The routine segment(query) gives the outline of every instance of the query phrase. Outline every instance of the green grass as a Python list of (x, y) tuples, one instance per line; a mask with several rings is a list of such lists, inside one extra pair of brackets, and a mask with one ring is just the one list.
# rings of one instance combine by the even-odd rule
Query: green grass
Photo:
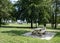
[[(54, 38), (53, 38), (50, 40), (44, 40), (36, 38), (29, 37), (21, 35), (27, 32), (30, 32), (31, 30), (31, 28), (2, 28), (1, 26), (0, 31), (0, 43), (60, 43), (60, 32), (55, 32), (57, 33)], [(10, 24), (8, 25), (4, 25), (7, 26), (24, 26), (22, 25), (27, 26), (29, 25), (25, 24), (21, 24), (23, 25), (15, 24)], [(50, 26), (49, 24), (48, 27)], [(40, 26), (42, 26), (41, 24)]]
[[(28, 23), (19, 24), (15, 23), (9, 23), (11, 24), (1, 25), (4, 26), (12, 26), (23, 27), (31, 27), (31, 24), (30, 23), (26, 24)], [(33, 27), (37, 26), (35, 25), (37, 24), (33, 24)]]
[(49, 40), (43, 40), (35, 38), (28, 37), (21, 35), (27, 32), (30, 32), (32, 30), (30, 29), (18, 28), (0, 28), (0, 43), (60, 43), (60, 32), (55, 32), (57, 33), (55, 37), (52, 39), (48, 41)]

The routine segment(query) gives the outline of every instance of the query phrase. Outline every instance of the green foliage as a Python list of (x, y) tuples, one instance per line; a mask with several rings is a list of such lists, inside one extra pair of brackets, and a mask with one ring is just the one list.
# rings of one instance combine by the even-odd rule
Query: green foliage
[(4, 18), (10, 16), (10, 12), (12, 12), (12, 8), (11, 10), (12, 6), (12, 5), (10, 1), (8, 0), (0, 0), (0, 18)]
[[(17, 3), (17, 4), (16, 4), (18, 8), (19, 8), (18, 11), (20, 11), (20, 13), (18, 12), (18, 14), (23, 15), (19, 17), (22, 17), (24, 19), (26, 18), (27, 19), (28, 18), (28, 19), (31, 19), (31, 18), (36, 21), (36, 19), (38, 19), (39, 13), (41, 13), (42, 12), (43, 14), (40, 14), (40, 15), (45, 15), (45, 14), (48, 15), (48, 12), (47, 12), (49, 8), (47, 7), (48, 5), (47, 5), (51, 0), (50, 1), (44, 1), (44, 0), (19, 0)], [(45, 7), (44, 9), (43, 7)], [(19, 10), (20, 8), (21, 10)], [(49, 16), (47, 16), (48, 18)], [(46, 16), (43, 16), (46, 17)], [(42, 5), (44, 5), (42, 6)], [(39, 11), (40, 10), (40, 11)], [(44, 13), (43, 12), (44, 12)], [(23, 16), (23, 17), (22, 17)]]
[(11, 0), (0, 0), (0, 27), (2, 22), (1, 19), (6, 19), (10, 18), (12, 11), (13, 6), (11, 2), (9, 1)]

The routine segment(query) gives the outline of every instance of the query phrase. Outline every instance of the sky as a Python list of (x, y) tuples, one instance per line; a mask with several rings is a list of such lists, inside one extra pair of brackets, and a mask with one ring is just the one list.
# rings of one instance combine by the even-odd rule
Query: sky
[(15, 1), (19, 1), (17, 0), (10, 0), (13, 4)]

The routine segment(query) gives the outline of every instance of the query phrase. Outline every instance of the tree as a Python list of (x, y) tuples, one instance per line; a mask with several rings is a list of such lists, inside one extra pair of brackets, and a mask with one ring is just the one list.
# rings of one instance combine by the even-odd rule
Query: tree
[[(52, 9), (54, 10), (52, 16), (53, 21), (52, 24), (52, 28), (53, 26), (56, 30), (57, 26), (57, 16), (59, 13), (59, 8), (58, 10), (59, 6), (59, 0), (53, 0), (52, 6), (54, 7)], [(55, 24), (55, 25), (54, 26), (54, 24)]]
[(2, 22), (1, 19), (8, 18), (9, 17), (11, 12), (12, 12), (12, 8), (11, 10), (12, 6), (12, 5), (10, 1), (8, 0), (0, 0), (0, 27)]
[(55, 10), (55, 30), (57, 27), (57, 15), (59, 12), (59, 8), (58, 10), (60, 2), (59, 0), (55, 0), (55, 4), (56, 2), (55, 7), (56, 7)]
[[(50, 13), (51, 0), (18, 0), (18, 1), (16, 5), (18, 9), (18, 13), (17, 13), (20, 19), (22, 19), (23, 18), (23, 20), (26, 19), (28, 21), (28, 20), (31, 22), (31, 27), (33, 27), (33, 22), (35, 22), (37, 19), (39, 23), (42, 23), (43, 22), (44, 26), (46, 25), (47, 22), (50, 20), (50, 17), (51, 15), (50, 15), (51, 13)], [(41, 22), (41, 21), (43, 21)], [(44, 22), (45, 21), (45, 22)]]
[[(43, 0), (42, 6), (41, 4), (39, 8), (40, 8), (39, 19), (39, 23), (40, 21), (39, 25), (40, 23), (44, 24), (44, 27), (46, 27), (46, 23), (49, 23), (51, 16), (51, 10), (50, 12), (51, 8), (50, 10), (51, 2), (51, 0)], [(43, 22), (42, 23), (42, 21), (43, 21)]]
[[(26, 19), (28, 22), (28, 19), (31, 23), (31, 29), (33, 26), (33, 22), (37, 20), (37, 16), (38, 14), (36, 6), (40, 3), (40, 0), (20, 0), (17, 2), (18, 12), (18, 16), (20, 14), (20, 18)], [(20, 10), (20, 13), (19, 12)]]

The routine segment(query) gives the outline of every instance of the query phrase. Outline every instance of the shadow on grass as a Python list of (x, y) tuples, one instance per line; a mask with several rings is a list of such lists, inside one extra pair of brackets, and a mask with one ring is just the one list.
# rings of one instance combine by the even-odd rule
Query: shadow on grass
[(30, 27), (26, 27), (14, 26), (2, 26), (0, 27), (7, 28), (32, 28)]
[(19, 36), (25, 33), (29, 32), (30, 31), (22, 30), (12, 30), (10, 31), (3, 31), (0, 33), (8, 33), (8, 35), (10, 35), (14, 36), (19, 35)]
[(52, 27), (45, 27), (48, 29), (52, 29)]
[(56, 27), (58, 28), (55, 29), (51, 27), (45, 27), (48, 29), (60, 30), (60, 28)]
[(60, 28), (56, 28), (59, 30), (60, 30)]
[(60, 38), (60, 32), (53, 32), (57, 34), (53, 37)]
[(60, 32), (55, 32), (57, 33), (56, 36), (56, 37), (60, 37)]

